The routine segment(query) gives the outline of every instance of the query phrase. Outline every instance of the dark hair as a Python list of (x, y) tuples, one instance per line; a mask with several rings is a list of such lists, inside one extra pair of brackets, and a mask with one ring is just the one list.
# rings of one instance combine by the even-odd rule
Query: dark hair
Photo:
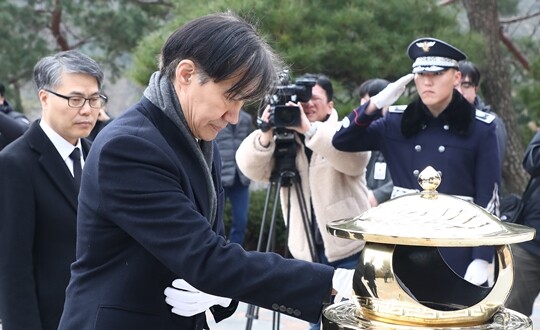
[(379, 78), (374, 78), (365, 81), (360, 85), (358, 94), (360, 98), (363, 98), (366, 94), (370, 97), (371, 97), (377, 94), (387, 87), (390, 82), (387, 80)]
[(0, 82), (0, 96), (2, 96), (2, 98), (5, 94), (5, 85), (4, 87), (3, 83)]
[(462, 74), (462, 78), (467, 77), (469, 77), (471, 82), (474, 86), (479, 86), (480, 80), (481, 77), (480, 72), (474, 63), (473, 63), (469, 61), (465, 60), (459, 62), (458, 67), (459, 70)]
[(98, 63), (94, 60), (86, 55), (74, 50), (70, 50), (57, 53), (53, 55), (45, 57), (38, 61), (34, 68), (33, 75), (35, 85), (38, 91), (42, 89), (54, 89), (61, 83), (62, 73), (82, 73), (93, 77), (97, 80), (98, 88), (101, 90), (104, 77), (104, 73)]
[(324, 90), (327, 97), (328, 102), (333, 100), (333, 87), (331, 82), (329, 78), (326, 76), (322, 74), (315, 74), (307, 73), (298, 78), (299, 79), (311, 79), (315, 80), (317, 85), (318, 85)]
[(238, 98), (248, 101), (255, 101), (270, 93), (276, 84), (281, 65), (278, 57), (258, 33), (254, 26), (230, 12), (209, 15), (198, 18), (187, 23), (170, 35), (161, 50), (160, 63), (160, 70), (162, 74), (174, 80), (176, 67), (181, 60), (190, 59), (200, 68), (204, 84), (209, 78), (216, 83), (239, 76), (243, 76), (227, 92), (231, 98)]

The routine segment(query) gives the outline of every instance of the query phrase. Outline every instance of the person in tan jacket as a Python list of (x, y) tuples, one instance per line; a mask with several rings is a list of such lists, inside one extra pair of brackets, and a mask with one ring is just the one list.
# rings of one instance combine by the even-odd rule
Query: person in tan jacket
[[(332, 145), (332, 138), (340, 124), (337, 112), (333, 107), (333, 88), (329, 79), (321, 75), (307, 75), (303, 78), (315, 78), (317, 83), (312, 87), (312, 98), (306, 103), (300, 103), (301, 122), (300, 126), (287, 128), (293, 133), (296, 145), (295, 169), (300, 180), (301, 191), (306, 202), (311, 235), (315, 244), (315, 252), (310, 246), (306, 232), (300, 204), (297, 194), (301, 192), (292, 185), (290, 189), (290, 198), (288, 198), (289, 187), (281, 186), (280, 199), (283, 217), (289, 226), (288, 248), (294, 258), (322, 263), (341, 268), (354, 269), (358, 262), (360, 253), (366, 242), (359, 240), (350, 240), (336, 237), (327, 232), (326, 225), (331, 221), (357, 216), (370, 208), (365, 176), (367, 164), (370, 158), (370, 152), (347, 153), (336, 150)], [(274, 152), (276, 148), (274, 127), (264, 132), (260, 129), (255, 130), (242, 142), (236, 153), (236, 160), (241, 171), (250, 179), (261, 182), (270, 182), (275, 169), (276, 161)], [(270, 106), (268, 106), (260, 118), (268, 123)], [(319, 324), (310, 324), (310, 329), (319, 329)], [(290, 217), (286, 216), (290, 202)]]
[[(358, 255), (364, 245), (364, 241), (337, 238), (327, 232), (326, 225), (332, 221), (357, 216), (369, 208), (365, 175), (366, 168), (371, 152), (350, 153), (337, 151), (330, 142), (340, 123), (332, 102), (333, 90), (330, 80), (326, 76), (315, 75), (317, 83), (313, 86), (311, 99), (306, 103), (298, 103), (301, 110), (301, 126), (289, 128), (295, 131), (295, 140), (297, 144), (295, 162), (311, 221), (317, 221), (313, 233), (314, 241), (318, 241), (316, 254), (320, 262), (342, 267), (342, 262), (351, 260), (351, 264), (356, 265)], [(273, 129), (264, 132), (258, 128), (246, 138), (237, 150), (236, 159), (240, 170), (253, 181), (269, 182), (275, 163), (274, 155), (275, 143)], [(291, 189), (290, 204), (291, 211), (289, 228), (288, 247), (293, 257), (299, 259), (313, 261), (311, 256), (298, 201), (296, 189)], [(286, 193), (287, 187), (282, 187), (280, 199), (285, 220), (289, 202)], [(262, 119), (268, 121), (269, 106), (262, 115)]]

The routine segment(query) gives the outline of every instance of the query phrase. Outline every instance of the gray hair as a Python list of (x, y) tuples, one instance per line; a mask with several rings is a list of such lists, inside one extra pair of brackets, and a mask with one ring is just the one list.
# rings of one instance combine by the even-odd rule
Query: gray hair
[(35, 65), (33, 73), (34, 83), (38, 91), (42, 89), (53, 89), (60, 84), (62, 75), (64, 73), (82, 73), (94, 77), (97, 81), (99, 90), (101, 89), (104, 77), (104, 73), (98, 63), (94, 60), (86, 55), (74, 50), (68, 50), (44, 57)]

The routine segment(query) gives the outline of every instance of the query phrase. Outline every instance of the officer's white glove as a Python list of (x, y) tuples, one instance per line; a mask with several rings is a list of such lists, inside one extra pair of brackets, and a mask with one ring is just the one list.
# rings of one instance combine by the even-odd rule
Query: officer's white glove
[(336, 268), (332, 280), (332, 286), (337, 292), (334, 302), (339, 302), (343, 299), (351, 299), (353, 295), (353, 282), (354, 270), (350, 269)]
[(376, 109), (381, 109), (387, 106), (393, 105), (403, 93), (407, 84), (414, 78), (414, 74), (410, 73), (402, 77), (396, 81), (387, 85), (383, 90), (371, 98), (370, 101), (378, 108)]
[(469, 265), (467, 269), (464, 277), (467, 281), (476, 285), (481, 285), (485, 283), (488, 279), (490, 264), (486, 260), (478, 259), (474, 259)]
[(205, 312), (206, 310), (215, 305), (220, 305), (227, 308), (231, 302), (231, 299), (207, 294), (198, 290), (182, 279), (175, 279), (172, 284), (174, 288), (170, 287), (167, 287), (164, 292), (166, 297), (165, 302), (173, 307), (171, 312), (186, 317), (190, 317), (197, 314)]

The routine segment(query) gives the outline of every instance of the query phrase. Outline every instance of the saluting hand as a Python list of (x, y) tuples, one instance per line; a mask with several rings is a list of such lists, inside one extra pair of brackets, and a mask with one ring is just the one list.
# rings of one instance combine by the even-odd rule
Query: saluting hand
[(402, 77), (396, 81), (390, 84), (380, 92), (369, 100), (372, 102), (370, 103), (375, 105), (378, 110), (382, 109), (395, 103), (405, 90), (406, 85), (414, 79), (414, 74), (410, 73)]

